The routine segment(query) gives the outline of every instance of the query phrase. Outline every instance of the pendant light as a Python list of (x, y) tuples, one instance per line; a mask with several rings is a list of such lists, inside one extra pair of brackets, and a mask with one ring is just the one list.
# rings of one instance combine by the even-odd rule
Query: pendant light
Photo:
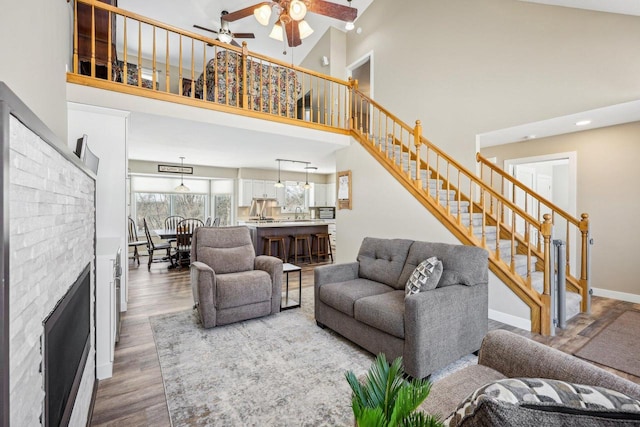
[(190, 189), (184, 185), (183, 178), (183, 166), (185, 157), (180, 157), (181, 161), (181, 170), (180, 168), (181, 176), (181, 184), (175, 188), (175, 191), (181, 193), (185, 193), (190, 192)]
[(308, 172), (311, 167), (310, 167), (308, 162), (307, 161), (305, 168), (306, 181), (304, 185), (304, 189), (308, 189), (311, 187), (308, 181)]
[(281, 159), (277, 159), (278, 163), (278, 180), (274, 185), (274, 187), (279, 188), (283, 188), (284, 186), (284, 185), (281, 181)]

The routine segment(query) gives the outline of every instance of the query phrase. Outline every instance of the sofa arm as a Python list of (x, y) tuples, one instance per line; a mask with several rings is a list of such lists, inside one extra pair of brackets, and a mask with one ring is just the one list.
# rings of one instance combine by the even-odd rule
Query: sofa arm
[(204, 263), (195, 261), (191, 263), (190, 272), (191, 284), (195, 306), (197, 309), (204, 327), (207, 328), (216, 326), (216, 275), (213, 269)]
[(408, 296), (405, 300), (405, 336), (404, 361), (408, 374), (418, 378), (422, 378), (467, 354), (478, 350), (488, 329), (488, 284), (480, 284), (472, 286), (455, 285), (431, 290)]
[(359, 262), (353, 262), (351, 263), (335, 264), (316, 267), (314, 270), (314, 286), (317, 288), (325, 284), (348, 281), (358, 278), (359, 266)]
[(271, 276), (272, 286), (271, 313), (278, 313), (280, 310), (282, 295), (282, 287), (283, 263), (281, 259), (272, 256), (260, 255), (255, 258), (254, 267), (255, 270), (260, 270), (265, 271)]
[(628, 395), (636, 399), (640, 399), (640, 385), (634, 383), (571, 355), (521, 336), (504, 330), (495, 330), (489, 332), (483, 341), (480, 353), (478, 363), (493, 369), (508, 377), (516, 378), (521, 377), (554, 379), (574, 383), (608, 388)]

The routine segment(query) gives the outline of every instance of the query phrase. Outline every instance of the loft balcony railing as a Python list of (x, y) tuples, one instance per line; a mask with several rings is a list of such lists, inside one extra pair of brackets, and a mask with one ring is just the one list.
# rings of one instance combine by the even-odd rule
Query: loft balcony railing
[[(582, 294), (582, 311), (588, 310), (589, 234), (588, 214), (576, 220), (478, 156), (482, 165), (480, 178), (425, 138), (419, 120), (413, 128), (358, 90), (357, 81), (344, 81), (248, 51), (246, 44), (239, 48), (141, 16), (95, 0), (77, 0), (74, 23), (73, 70), (67, 77), (68, 82), (199, 107), (351, 135), (363, 145), (391, 174), (462, 242), (485, 248), (490, 252), (490, 269), (530, 307), (532, 331), (547, 334), (552, 333), (551, 290), (554, 273), (552, 266), (552, 242), (555, 221), (566, 222), (567, 254), (576, 253), (580, 263), (580, 277), (572, 276), (571, 260), (566, 263), (567, 288)], [(580, 243), (575, 251), (572, 239), (579, 233)], [(516, 196), (516, 191), (524, 192), (524, 206)], [(511, 192), (504, 190), (511, 185)]]
[(75, 7), (73, 53), (73, 72), (68, 74), (69, 82), (195, 106), (344, 133), (349, 133), (351, 83), (324, 75), (249, 51), (245, 42), (240, 48), (159, 22), (96, 0), (76, 0)]

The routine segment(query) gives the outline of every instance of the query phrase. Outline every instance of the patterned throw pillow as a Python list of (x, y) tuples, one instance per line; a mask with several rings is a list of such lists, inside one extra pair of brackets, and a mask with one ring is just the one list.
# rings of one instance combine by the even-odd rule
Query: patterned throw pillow
[(601, 387), (573, 384), (558, 380), (529, 378), (501, 379), (480, 387), (462, 402), (454, 412), (443, 423), (448, 427), (485, 425), (508, 426), (534, 426), (551, 425), (574, 426), (637, 426), (640, 421), (640, 402), (622, 393)]
[(424, 291), (435, 289), (439, 281), (443, 271), (443, 267), (442, 262), (435, 257), (431, 257), (421, 262), (417, 267), (416, 267), (407, 281), (406, 286), (406, 296), (412, 295)]

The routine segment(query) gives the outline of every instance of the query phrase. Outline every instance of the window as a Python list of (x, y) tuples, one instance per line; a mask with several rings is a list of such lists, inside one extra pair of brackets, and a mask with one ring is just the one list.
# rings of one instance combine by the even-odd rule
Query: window
[(164, 228), (164, 222), (167, 217), (173, 215), (177, 215), (187, 218), (198, 218), (204, 220), (206, 217), (206, 208), (208, 199), (208, 195), (198, 194), (140, 193), (135, 193), (136, 224), (140, 224), (142, 228), (142, 219), (145, 218), (150, 229), (159, 229)]
[(282, 211), (285, 212), (308, 212), (309, 200), (309, 191), (304, 188), (304, 183), (286, 181), (285, 183), (284, 204)]
[(232, 199), (231, 194), (215, 194), (214, 197), (214, 212), (213, 217), (220, 217), (220, 226), (230, 226), (232, 221)]

